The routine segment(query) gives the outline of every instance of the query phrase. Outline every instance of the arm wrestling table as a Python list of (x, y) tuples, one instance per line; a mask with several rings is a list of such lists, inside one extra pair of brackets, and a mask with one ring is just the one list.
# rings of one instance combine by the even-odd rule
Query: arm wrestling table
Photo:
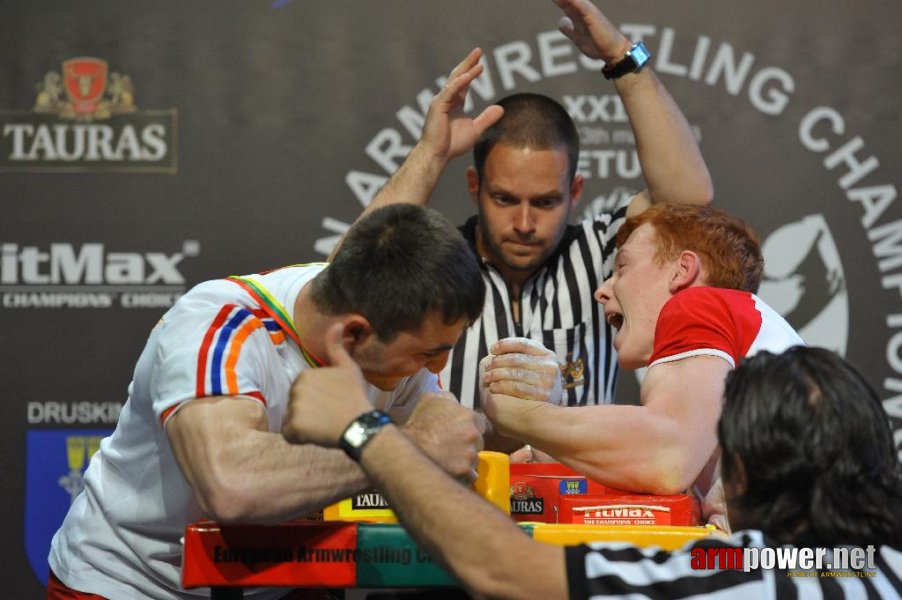
[[(422, 551), (400, 525), (391, 510), (372, 497), (379, 494), (364, 494), (366, 506), (355, 506), (350, 498), (326, 508), (323, 521), (299, 520), (271, 526), (257, 525), (226, 525), (208, 521), (189, 524), (184, 535), (182, 585), (186, 588), (211, 587), (211, 599), (220, 600), (242, 599), (244, 587), (337, 588), (436, 588), (459, 587), (459, 582)], [(596, 541), (626, 542), (643, 547), (655, 546), (668, 550), (680, 548), (690, 541), (711, 535), (712, 531), (704, 527), (685, 527), (666, 525), (592, 525), (536, 522), (522, 522), (518, 525), (535, 540), (556, 545), (573, 545)], [(511, 474), (507, 455), (482, 451), (474, 491), (506, 513), (511, 514)], [(571, 471), (561, 481), (572, 482), (586, 479)], [(585, 486), (575, 486), (568, 494), (585, 492)], [(547, 463), (535, 469), (546, 472)]]
[[(222, 525), (212, 522), (200, 522), (189, 525), (185, 532), (182, 583), (185, 588), (211, 587), (211, 598), (218, 600), (242, 599), (244, 587), (365, 588), (424, 588), (457, 587), (460, 583), (422, 551), (399, 524), (371, 523), (296, 521), (273, 526), (243, 525)], [(672, 550), (681, 547), (691, 540), (707, 537), (712, 532), (704, 527), (647, 526), (603, 526), (533, 523), (520, 523), (521, 528), (534, 539), (556, 545), (571, 545), (593, 541), (617, 541)]]

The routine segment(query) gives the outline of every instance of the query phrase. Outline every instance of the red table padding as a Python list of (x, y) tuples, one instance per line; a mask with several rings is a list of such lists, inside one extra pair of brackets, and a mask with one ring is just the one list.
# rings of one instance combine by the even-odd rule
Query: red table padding
[(308, 587), (352, 587), (356, 580), (355, 562), (342, 559), (347, 553), (356, 550), (358, 524), (299, 521), (280, 524), (276, 526), (246, 525), (231, 526), (208, 522), (195, 523), (188, 526), (185, 535), (182, 582), (185, 588), (213, 586), (229, 587), (278, 586), (293, 587), (301, 583)]

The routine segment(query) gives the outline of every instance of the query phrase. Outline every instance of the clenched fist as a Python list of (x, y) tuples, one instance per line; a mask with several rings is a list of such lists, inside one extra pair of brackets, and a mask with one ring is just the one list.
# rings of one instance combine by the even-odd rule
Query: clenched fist
[(447, 392), (425, 394), (402, 429), (427, 455), (450, 475), (461, 480), (474, 481), (476, 477), (476, 467), (478, 463), (478, 454), (483, 446), (484, 420), (473, 411), (460, 405), (453, 395)]
[(492, 345), (490, 352), (483, 360), (480, 365), (481, 388), (484, 394), (501, 394), (524, 399), (559, 404), (562, 398), (562, 388), (560, 368), (555, 354), (536, 341), (526, 338), (505, 338)]

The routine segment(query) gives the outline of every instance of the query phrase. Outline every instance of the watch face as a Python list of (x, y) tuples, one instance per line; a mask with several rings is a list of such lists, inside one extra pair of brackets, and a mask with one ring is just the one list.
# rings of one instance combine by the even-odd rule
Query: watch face
[(366, 439), (367, 437), (367, 430), (360, 422), (356, 421), (349, 426), (344, 435), (344, 441), (354, 448), (359, 448)]
[(359, 460), (361, 450), (376, 433), (384, 426), (391, 423), (391, 418), (385, 413), (378, 411), (372, 411), (361, 415), (347, 427), (340, 440), (340, 445), (351, 458), (355, 460)]
[(630, 56), (634, 61), (637, 67), (643, 66), (650, 58), (650, 54), (644, 45), (640, 43), (634, 46), (630, 52)]
[(616, 79), (629, 73), (639, 72), (651, 58), (651, 54), (642, 42), (637, 42), (621, 60), (614, 64), (607, 65), (602, 69), (605, 79)]

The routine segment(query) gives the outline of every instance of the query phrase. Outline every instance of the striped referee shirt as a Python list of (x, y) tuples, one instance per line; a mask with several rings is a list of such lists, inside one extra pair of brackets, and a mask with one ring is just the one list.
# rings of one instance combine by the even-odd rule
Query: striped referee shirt
[[(593, 292), (612, 273), (616, 232), (625, 220), (626, 206), (613, 213), (602, 213), (577, 225), (568, 225), (558, 247), (545, 264), (523, 286), (519, 300), (521, 321), (514, 320), (510, 290), (497, 269), (480, 257), (480, 264), (487, 291), (482, 316), (461, 336), (440, 376), (443, 387), (454, 394), (464, 406), (479, 409), (478, 364), (495, 341), (507, 337), (527, 337), (537, 341), (556, 353), (562, 374), (565, 403), (570, 406), (613, 403), (617, 371), (616, 356), (611, 343), (612, 333), (604, 318), (603, 307), (593, 299)], [(460, 228), (475, 253), (477, 217), (473, 216)]]
[[(680, 598), (736, 600), (747, 599), (830, 599), (835, 598), (902, 599), (902, 551), (884, 546), (875, 551), (876, 571), (852, 570), (841, 572), (807, 572), (754, 568), (748, 571), (730, 568), (692, 569), (692, 548), (712, 549), (741, 547), (776, 548), (780, 545), (768, 540), (760, 531), (749, 530), (735, 533), (730, 540), (704, 539), (672, 553), (651, 547), (642, 549), (625, 544), (599, 544), (572, 546), (565, 548), (569, 595), (571, 600), (616, 598), (673, 600)], [(826, 555), (828, 561), (832, 558), (829, 549)]]

